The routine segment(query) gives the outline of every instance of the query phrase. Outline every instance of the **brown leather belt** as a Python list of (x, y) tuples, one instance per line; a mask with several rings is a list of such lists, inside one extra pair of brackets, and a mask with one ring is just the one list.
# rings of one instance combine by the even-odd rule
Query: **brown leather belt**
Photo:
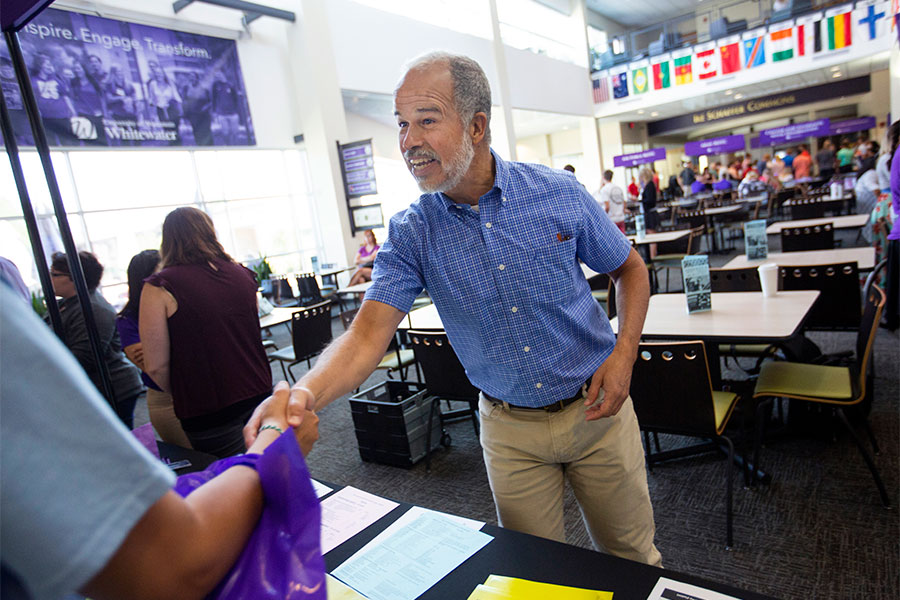
[[(543, 406), (539, 407), (530, 407), (522, 406), (506, 403), (510, 409), (533, 411), (542, 411), (552, 413), (560, 411), (577, 401), (582, 400), (584, 397), (580, 387), (576, 394), (572, 397)], [(492, 396), (482, 391), (486, 399), (495, 403), (503, 403), (503, 401)], [(591, 381), (589, 378), (585, 384), (589, 388)]]

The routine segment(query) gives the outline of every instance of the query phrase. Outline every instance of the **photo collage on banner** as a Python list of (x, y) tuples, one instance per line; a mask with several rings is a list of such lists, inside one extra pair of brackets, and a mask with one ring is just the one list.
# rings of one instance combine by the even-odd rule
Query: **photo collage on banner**
[[(175, 31), (49, 8), (17, 34), (50, 146), (251, 146), (256, 144), (235, 41)], [(0, 44), (0, 80), (19, 145), (34, 145), (7, 46)]]
[[(658, 55), (592, 74), (595, 104), (658, 91), (677, 86), (718, 81), (726, 76), (740, 78), (740, 72), (765, 66), (795, 64), (797, 60), (851, 48), (893, 35), (895, 11), (890, 0), (876, 0), (870, 3), (843, 4), (800, 16), (795, 20), (789, 19)], [(606, 86), (597, 81), (608, 82), (612, 93), (602, 91)]]

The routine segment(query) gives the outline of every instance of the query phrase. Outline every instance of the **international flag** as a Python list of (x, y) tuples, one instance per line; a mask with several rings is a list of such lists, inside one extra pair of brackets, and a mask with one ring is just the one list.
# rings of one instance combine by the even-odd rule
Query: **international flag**
[(611, 80), (613, 88), (613, 97), (617, 99), (627, 97), (629, 94), (628, 89), (627, 74), (626, 70), (611, 76)]
[(828, 50), (840, 49), (852, 45), (852, 27), (851, 10), (846, 12), (828, 17), (827, 20)]
[(698, 78), (701, 80), (706, 80), (714, 77), (718, 75), (717, 57), (715, 48), (710, 48), (696, 53)]
[(653, 77), (653, 88), (656, 90), (668, 88), (671, 86), (670, 71), (670, 62), (667, 60), (652, 65)]
[(765, 54), (765, 42), (763, 34), (758, 36), (742, 40), (744, 52), (744, 68), (748, 69), (761, 66), (766, 63)]
[(680, 85), (687, 84), (692, 82), (692, 78), (691, 55), (684, 55), (686, 56), (678, 57), (673, 59), (675, 74), (676, 85)]
[(777, 62), (793, 58), (794, 54), (793, 43), (793, 26), (787, 28), (770, 32), (771, 53), (772, 62)]
[(607, 78), (600, 73), (592, 75), (592, 90), (593, 102), (596, 104), (606, 102), (610, 100)]
[(730, 44), (726, 44), (719, 47), (720, 53), (722, 75), (723, 75), (735, 72), (740, 70), (740, 45), (738, 41)]
[(796, 54), (798, 57), (811, 56), (822, 51), (823, 47), (822, 30), (823, 32), (823, 21), (821, 13), (798, 19), (796, 25)]
[(857, 8), (854, 12), (854, 20), (857, 24), (859, 28), (857, 33), (862, 39), (873, 40), (881, 36), (887, 31), (889, 20), (887, 17), (888, 3), (884, 2), (877, 5), (869, 5), (863, 8)]
[(648, 68), (646, 66), (638, 68), (632, 70), (632, 85), (634, 94), (641, 94), (647, 92), (649, 89)]

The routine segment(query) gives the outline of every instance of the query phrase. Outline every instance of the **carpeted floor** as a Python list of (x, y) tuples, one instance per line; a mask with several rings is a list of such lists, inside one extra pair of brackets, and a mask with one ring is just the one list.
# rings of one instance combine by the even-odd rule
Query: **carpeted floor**
[[(774, 437), (765, 446), (761, 466), (773, 475), (771, 484), (745, 490), (736, 470), (734, 504), (735, 545), (732, 551), (725, 550), (724, 457), (713, 453), (656, 465), (648, 475), (657, 528), (656, 542), (666, 567), (785, 599), (900, 599), (900, 518), (897, 510), (884, 510), (870, 474), (852, 441), (845, 435)], [(339, 484), (352, 485), (376, 494), (496, 524), (496, 519), (479, 446), (470, 421), (446, 425), (453, 445), (434, 454), (430, 474), (421, 462), (409, 470), (362, 461), (359, 455), (348, 402), (342, 398), (320, 412), (320, 439), (309, 458), (312, 476)], [(895, 507), (900, 501), (900, 390), (898, 372), (900, 348), (898, 333), (880, 329), (874, 342), (875, 398), (869, 419), (882, 450), (876, 461)], [(566, 494), (567, 539), (570, 544), (590, 548), (573, 496)], [(810, 334), (824, 352), (852, 349), (855, 345), (852, 334)], [(291, 343), (283, 327), (272, 332), (279, 345)], [(670, 436), (660, 436), (664, 447), (685, 443)], [(743, 379), (742, 373), (733, 369), (723, 372), (726, 378)], [(378, 372), (365, 383), (364, 388), (384, 380)], [(272, 365), (275, 381), (282, 378), (280, 366)], [(713, 265), (722, 265), (728, 256), (712, 258)], [(339, 319), (333, 320), (336, 335), (342, 330)], [(294, 368), (299, 376), (306, 368)]]

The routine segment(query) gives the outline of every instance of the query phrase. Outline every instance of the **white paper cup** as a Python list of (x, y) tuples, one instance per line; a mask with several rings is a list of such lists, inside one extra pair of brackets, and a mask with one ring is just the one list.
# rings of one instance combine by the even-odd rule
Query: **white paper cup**
[(778, 265), (771, 263), (766, 263), (758, 267), (763, 296), (766, 297), (772, 297), (776, 295), (778, 287)]

